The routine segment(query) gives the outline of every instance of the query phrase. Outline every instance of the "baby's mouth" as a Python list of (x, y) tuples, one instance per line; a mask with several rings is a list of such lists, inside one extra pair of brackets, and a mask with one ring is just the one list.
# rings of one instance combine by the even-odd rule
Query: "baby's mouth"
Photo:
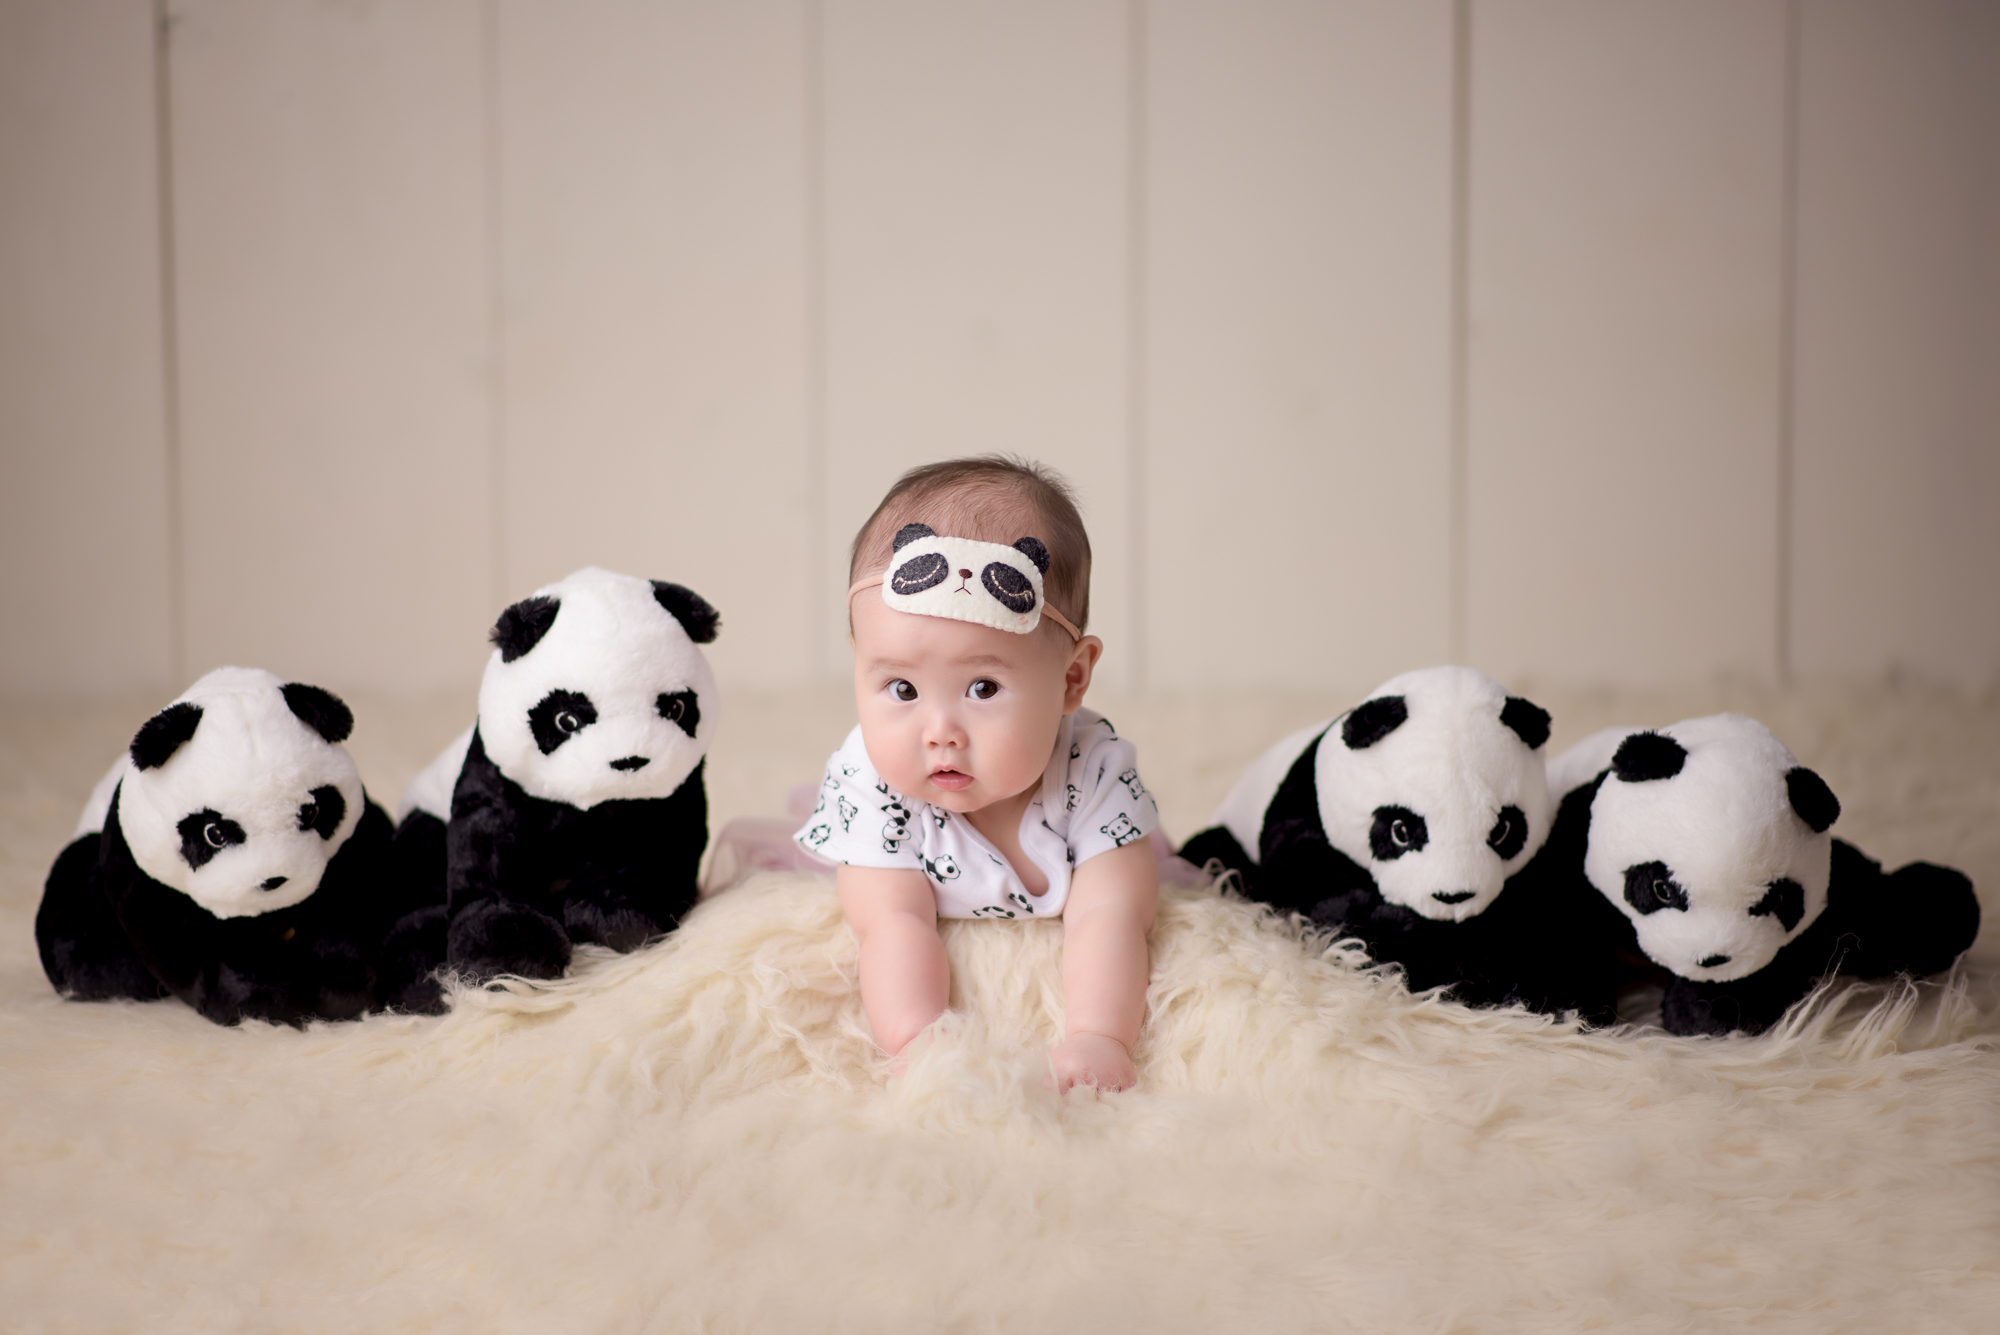
[(932, 785), (946, 791), (959, 791), (973, 783), (973, 776), (951, 768), (944, 768), (931, 773), (929, 780)]

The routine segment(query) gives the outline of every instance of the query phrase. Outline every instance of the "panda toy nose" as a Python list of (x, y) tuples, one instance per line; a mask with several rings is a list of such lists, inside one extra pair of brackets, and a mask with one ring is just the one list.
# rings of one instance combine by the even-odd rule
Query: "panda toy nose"
[(1724, 954), (1713, 954), (1702, 958), (1698, 962), (1699, 966), (1705, 968), (1717, 968), (1730, 962), (1731, 956)]
[(641, 756), (632, 755), (609, 762), (612, 769), (624, 772), (632, 772), (646, 767), (650, 762), (649, 758)]
[(957, 572), (961, 578), (968, 579), (972, 576), (973, 572), (968, 569), (962, 569)]
[(271, 877), (261, 882), (260, 887), (263, 891), (274, 891), (287, 882), (288, 878), (281, 875)]
[(1439, 902), (1449, 905), (1454, 905), (1465, 902), (1473, 898), (1476, 892), (1471, 890), (1433, 892), (1432, 897)]

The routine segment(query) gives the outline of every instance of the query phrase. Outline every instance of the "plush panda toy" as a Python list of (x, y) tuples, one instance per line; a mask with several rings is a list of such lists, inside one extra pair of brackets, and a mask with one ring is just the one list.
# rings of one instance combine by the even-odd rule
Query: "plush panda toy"
[(1841, 809), (1831, 789), (1759, 722), (1724, 713), (1655, 730), (1610, 729), (1587, 738), (1550, 763), (1550, 784), (1564, 795), (1558, 833), (1565, 860), (1624, 920), (1623, 939), (1672, 976), (1662, 1001), (1662, 1024), (1674, 1034), (1761, 1033), (1825, 976), (1836, 971), (1865, 977), (1942, 972), (1970, 945), (1979, 928), (1979, 908), (1969, 879), (1950, 869), (1916, 862), (1892, 874), (1829, 832)]
[[(399, 878), (413, 886), (442, 876), (444, 912), (437, 920), (448, 968), (473, 982), (508, 973), (537, 979), (561, 976), (578, 940), (629, 951), (672, 929), (697, 900), (697, 868), (708, 838), (703, 765), (715, 714), (715, 679), (699, 646), (714, 641), (720, 619), (708, 602), (679, 585), (586, 568), (504, 610), (490, 634), (494, 647), (482, 680), (477, 722), (410, 785), (397, 835)], [(405, 970), (423, 967), (422, 933), (411, 933)]]
[(385, 813), (369, 800), (343, 745), (353, 723), (349, 709), (329, 692), (253, 669), (221, 668), (209, 673), (137, 731), (128, 751), (97, 786), (74, 836), (49, 873), (35, 931), (45, 972), (58, 992), (80, 1000), (179, 998), (218, 1024), (252, 1018), (295, 1025), (314, 1019), (353, 1019), (381, 1001), (374, 985), (377, 950), (400, 910), (383, 876), (391, 829)]
[(1561, 936), (1568, 916), (1543, 903), (1528, 871), (1549, 834), (1554, 812), (1541, 749), (1549, 736), (1549, 714), (1470, 668), (1437, 666), (1392, 678), (1347, 714), (1286, 737), (1252, 765), (1220, 807), (1213, 827), (1192, 837), (1180, 854), (1198, 866), (1214, 858), (1240, 874), (1247, 895), (1364, 941), (1374, 959), (1401, 964), (1413, 989), (1452, 984), (1458, 998), (1481, 1005), (1517, 1001), (1548, 1011), (1580, 1010), (1600, 1021), (1610, 1013), (1610, 980), (1569, 969)]

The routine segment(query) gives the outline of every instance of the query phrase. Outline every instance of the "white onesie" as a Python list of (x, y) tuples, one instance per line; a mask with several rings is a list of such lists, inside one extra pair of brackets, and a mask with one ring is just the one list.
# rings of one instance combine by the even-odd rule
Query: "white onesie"
[(1146, 837), (1158, 824), (1157, 806), (1137, 775), (1135, 748), (1096, 712), (1081, 709), (1064, 717), (1040, 789), (1023, 814), (1018, 837), (1023, 852), (1048, 879), (1048, 891), (1032, 897), (1011, 866), (965, 817), (892, 791), (869, 762), (858, 725), (829, 760), (816, 807), (794, 839), (807, 850), (846, 865), (923, 870), (934, 888), (940, 918), (1053, 918), (1063, 913), (1073, 868), (1096, 855)]

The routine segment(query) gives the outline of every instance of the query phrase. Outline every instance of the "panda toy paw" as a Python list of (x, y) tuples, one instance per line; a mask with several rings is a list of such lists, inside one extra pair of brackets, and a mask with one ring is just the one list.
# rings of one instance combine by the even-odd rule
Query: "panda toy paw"
[(563, 925), (572, 941), (600, 944), (622, 953), (629, 953), (666, 934), (673, 924), (660, 922), (626, 890), (622, 879), (609, 876), (574, 877), (568, 886), (563, 905)]
[(478, 984), (503, 974), (544, 981), (561, 977), (572, 959), (573, 946), (562, 925), (533, 907), (493, 900), (484, 900), (467, 906), (451, 916), (448, 934), (448, 955), (453, 971)]
[(1811, 990), (1815, 978), (1786, 971), (1733, 984), (1705, 984), (1674, 976), (1667, 985), (1661, 1000), (1662, 1028), (1679, 1036), (1721, 1036), (1736, 1032), (1759, 1034), (1772, 1027), (1797, 1000)]
[(437, 903), (411, 910), (398, 919), (389, 932), (379, 955), (377, 991), (378, 1003), (381, 1009), (402, 1013), (436, 1015), (448, 1009), (443, 986), (437, 974), (447, 957), (449, 916), (443, 903)]
[(77, 1000), (96, 1001), (119, 999), (155, 1000), (169, 995), (165, 986), (147, 968), (117, 920), (97, 878), (102, 815), (97, 816), (90, 832), (78, 836), (64, 849), (48, 877), (34, 928), (45, 974), (58, 993)]
[(1845, 841), (1835, 840), (1832, 879), (1829, 892), (1830, 914), (1840, 933), (1837, 945), (1840, 972), (1868, 979), (1901, 974), (1924, 976), (1948, 971), (1976, 938), (1982, 918), (1972, 880), (1957, 870), (1924, 862), (1910, 863), (1890, 874)]

